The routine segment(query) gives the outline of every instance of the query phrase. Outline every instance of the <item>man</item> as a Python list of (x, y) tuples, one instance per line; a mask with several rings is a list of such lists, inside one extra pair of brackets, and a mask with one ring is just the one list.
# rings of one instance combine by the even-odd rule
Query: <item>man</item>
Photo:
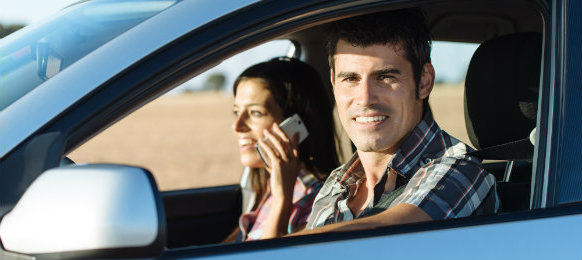
[(475, 214), (489, 214), (497, 211), (499, 204), (495, 188), (495, 177), (483, 170), (479, 159), (465, 154), (472, 149), (444, 132), (434, 121), (428, 103), (428, 98), (434, 84), (435, 72), (430, 60), (430, 37), (423, 14), (418, 9), (407, 9), (357, 17), (339, 21), (330, 26), (328, 48), (331, 81), (341, 123), (357, 150), (348, 162), (332, 172), (316, 198), (307, 228), (319, 232), (334, 230), (351, 230), (389, 225), (469, 216)]

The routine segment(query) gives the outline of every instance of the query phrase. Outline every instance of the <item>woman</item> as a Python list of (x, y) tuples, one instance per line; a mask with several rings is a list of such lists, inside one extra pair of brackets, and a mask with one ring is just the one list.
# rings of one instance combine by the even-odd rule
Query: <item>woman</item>
[[(277, 58), (270, 61), (254, 65), (243, 72), (235, 81), (233, 90), (235, 97), (233, 111), (236, 118), (232, 126), (239, 143), (240, 159), (243, 165), (251, 168), (251, 183), (256, 195), (256, 201), (252, 211), (241, 216), (240, 225), (243, 241), (276, 237), (303, 229), (310, 213), (313, 201), (324, 179), (338, 164), (333, 129), (332, 105), (317, 72), (307, 64), (295, 59), (287, 58)], [(296, 112), (306, 124), (309, 135), (301, 144), (297, 145), (297, 136), (287, 136), (277, 125)], [(256, 144), (260, 145), (269, 166), (268, 168), (255, 148)]]

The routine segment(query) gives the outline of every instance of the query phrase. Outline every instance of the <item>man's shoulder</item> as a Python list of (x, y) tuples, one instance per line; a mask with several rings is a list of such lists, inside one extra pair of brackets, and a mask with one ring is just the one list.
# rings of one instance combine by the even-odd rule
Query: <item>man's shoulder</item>
[(336, 182), (340, 182), (342, 178), (345, 174), (348, 169), (349, 168), (359, 163), (359, 158), (357, 152), (352, 155), (352, 156), (349, 160), (332, 171), (328, 177), (325, 182), (325, 184), (330, 183)]
[(442, 140), (439, 140), (444, 143), (444, 149), (433, 159), (445, 162), (449, 162), (458, 160), (465, 161), (481, 165), (481, 160), (475, 156), (469, 154), (474, 151), (474, 148), (456, 138), (445, 131), (441, 129), (441, 134)]
[(474, 149), (443, 131), (433, 142), (430, 148), (421, 157), (418, 166), (413, 170), (411, 178), (401, 196), (394, 201), (391, 205), (406, 203), (418, 206), (434, 219), (442, 219), (454, 217), (469, 216), (481, 205), (482, 200), (491, 191), (495, 192), (495, 178), (482, 167), (481, 160), (470, 154)]
[(335, 183), (339, 183), (342, 177), (345, 172), (345, 170), (344, 170), (347, 165), (347, 163), (344, 163), (332, 171), (328, 177), (326, 179), (323, 185), (323, 187), (328, 187), (334, 185)]
[(465, 177), (480, 175), (486, 176), (490, 174), (484, 169), (480, 159), (470, 153), (474, 151), (472, 147), (445, 132), (441, 130), (440, 136), (438, 142), (442, 142), (444, 145), (438, 145), (439, 148), (434, 150), (434, 153), (426, 152), (421, 158), (419, 167), (420, 166), (414, 174), (415, 176), (419, 174), (426, 177), (423, 173), (429, 173), (428, 175), (441, 175), (443, 177), (446, 175), (465, 175)]

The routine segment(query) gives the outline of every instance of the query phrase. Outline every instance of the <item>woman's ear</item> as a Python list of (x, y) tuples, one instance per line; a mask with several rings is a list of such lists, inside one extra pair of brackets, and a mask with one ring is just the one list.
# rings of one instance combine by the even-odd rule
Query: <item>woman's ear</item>
[(418, 89), (419, 98), (423, 100), (427, 98), (430, 94), (432, 90), (434, 83), (435, 77), (435, 73), (434, 68), (430, 62), (428, 62), (424, 64), (421, 77), (419, 84), (419, 91)]

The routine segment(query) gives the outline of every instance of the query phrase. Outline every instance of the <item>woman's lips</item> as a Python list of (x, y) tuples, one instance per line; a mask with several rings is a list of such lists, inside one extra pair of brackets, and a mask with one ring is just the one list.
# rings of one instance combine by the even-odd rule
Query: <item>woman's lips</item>
[(252, 139), (245, 138), (243, 139), (239, 139), (239, 149), (242, 151), (244, 151), (252, 149), (254, 150), (257, 142), (256, 141)]

